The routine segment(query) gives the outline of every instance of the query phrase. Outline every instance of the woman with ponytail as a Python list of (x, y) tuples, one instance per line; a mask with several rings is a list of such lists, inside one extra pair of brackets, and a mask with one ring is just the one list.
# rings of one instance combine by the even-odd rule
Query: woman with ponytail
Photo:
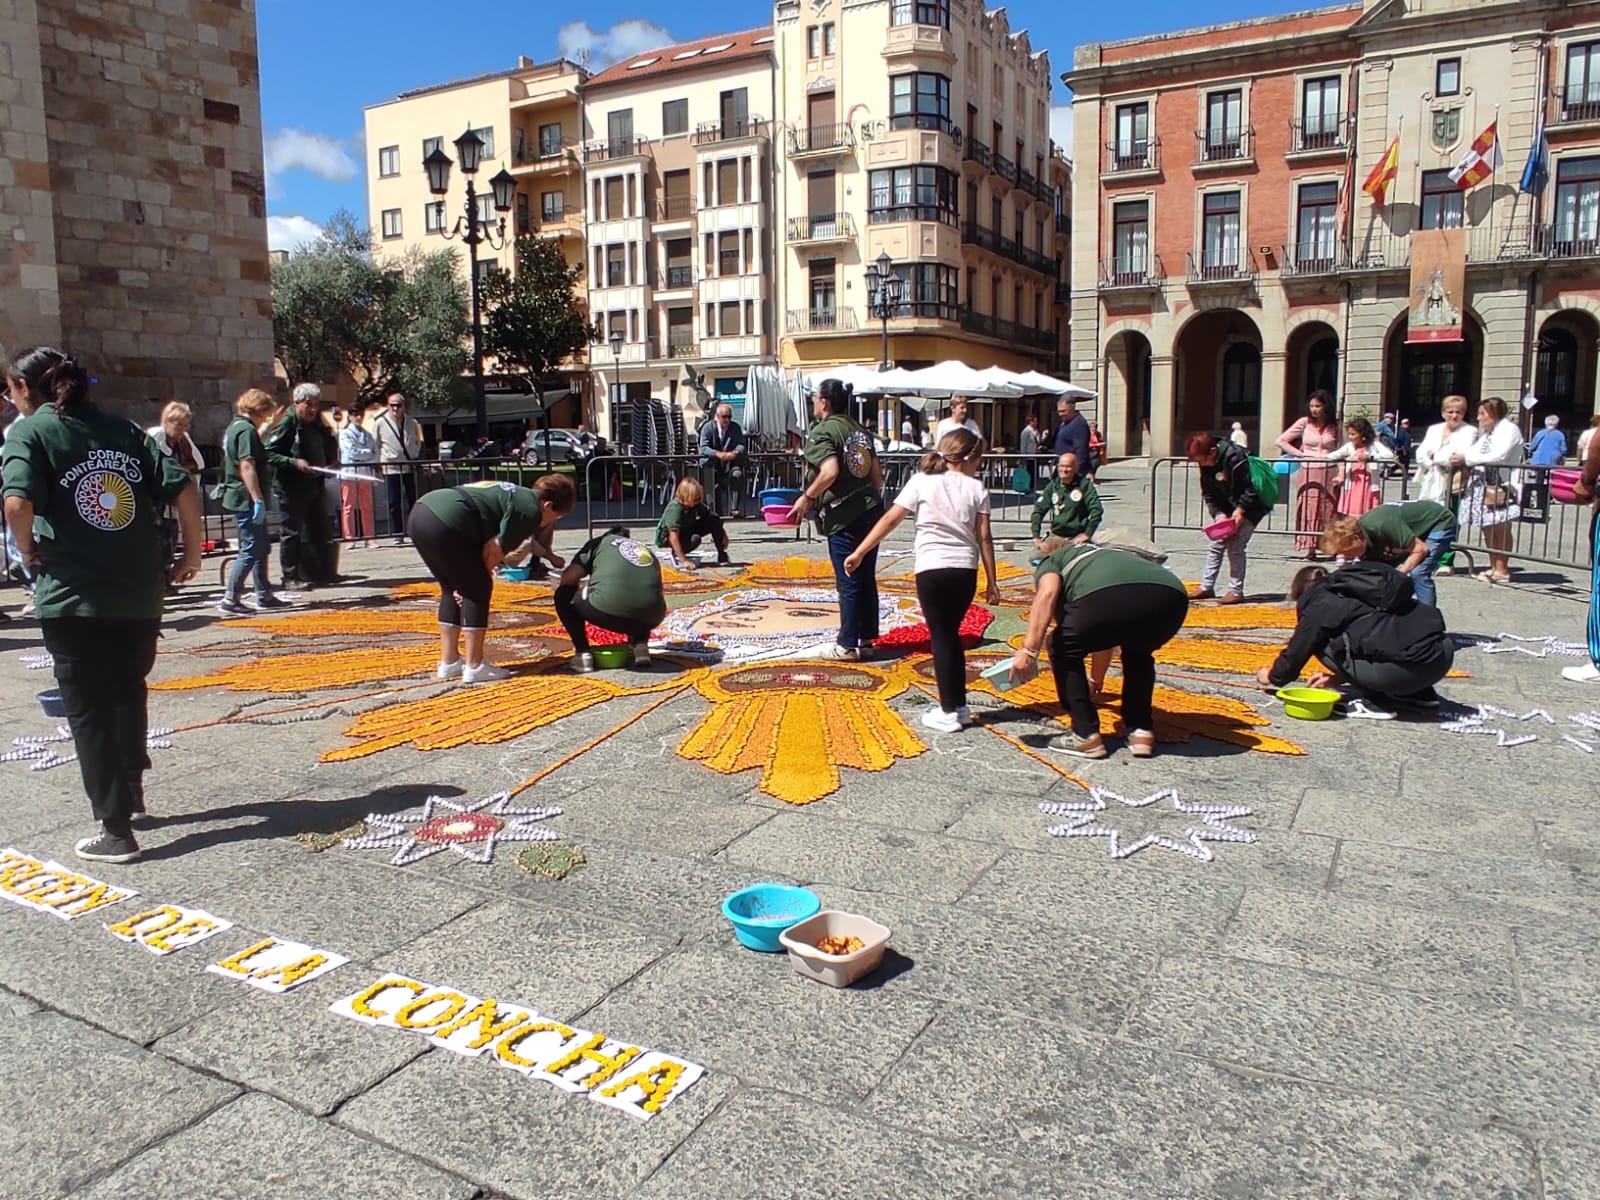
[[(140, 857), (131, 821), (145, 809), (142, 778), (148, 766), (146, 678), (154, 662), (165, 587), (193, 579), (200, 567), (201, 513), (199, 497), (187, 470), (159, 452), (148, 436), (126, 419), (102, 412), (90, 402), (88, 375), (70, 355), (51, 348), (31, 348), (5, 367), (7, 388), (16, 407), (34, 406), (33, 415), (10, 432), (0, 463), (6, 523), (25, 562), (37, 572), (36, 609), (69, 722), (85, 789), (101, 831), (75, 844), (79, 858), (125, 864)], [(158, 521), (167, 504), (177, 511), (183, 548), (182, 561), (168, 571)]]
[(987, 489), (977, 475), (982, 461), (982, 439), (964, 427), (955, 427), (943, 435), (934, 450), (922, 458), (919, 473), (910, 479), (889, 509), (844, 562), (844, 570), (852, 576), (876, 547), (910, 514), (915, 515), (914, 569), (918, 599), (929, 630), (940, 704), (922, 717), (923, 726), (942, 732), (955, 732), (971, 721), (966, 699), (966, 667), (959, 627), (975, 596), (980, 558), (987, 577), (986, 602), (999, 603), (993, 546), (990, 533), (990, 503)]

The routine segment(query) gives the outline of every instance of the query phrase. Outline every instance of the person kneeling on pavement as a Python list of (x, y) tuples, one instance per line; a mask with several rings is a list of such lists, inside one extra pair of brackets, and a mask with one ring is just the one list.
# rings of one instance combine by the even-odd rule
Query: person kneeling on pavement
[[(587, 624), (627, 635), (634, 667), (650, 667), (648, 643), (651, 632), (667, 613), (659, 558), (650, 546), (630, 538), (626, 529), (616, 527), (584, 544), (563, 572), (554, 595), (555, 611), (575, 647), (571, 669), (582, 674), (594, 670)], [(587, 594), (580, 594), (579, 587), (587, 577)]]
[(1059, 456), (1056, 477), (1046, 485), (1033, 509), (1030, 522), (1035, 551), (1040, 555), (1046, 555), (1070, 543), (1084, 543), (1091, 539), (1103, 519), (1103, 506), (1094, 483), (1086, 478), (1079, 478), (1077, 456), (1069, 450)]
[(690, 556), (708, 535), (718, 550), (717, 565), (722, 566), (731, 565), (728, 553), (729, 541), (722, 521), (706, 503), (705, 489), (697, 479), (685, 478), (677, 486), (674, 500), (668, 503), (655, 529), (655, 544), (657, 548), (670, 548), (675, 565), (686, 570), (696, 570), (699, 564)]
[(1297, 604), (1298, 620), (1293, 636), (1273, 664), (1257, 673), (1259, 682), (1271, 691), (1294, 683), (1313, 656), (1325, 667), (1309, 679), (1310, 687), (1340, 686), (1356, 693), (1341, 710), (1346, 717), (1393, 719), (1396, 708), (1435, 708), (1440, 700), (1433, 686), (1445, 677), (1453, 664), (1454, 648), (1438, 608), (1417, 601), (1411, 579), (1394, 568), (1378, 562), (1354, 562), (1331, 573), (1321, 566), (1307, 566), (1295, 574), (1288, 597)]
[(1357, 518), (1342, 516), (1331, 519), (1319, 540), (1319, 551), (1335, 557), (1385, 562), (1411, 577), (1417, 602), (1437, 608), (1437, 595), (1433, 575), (1440, 562), (1451, 549), (1458, 530), (1455, 516), (1444, 506), (1431, 500), (1383, 504)]

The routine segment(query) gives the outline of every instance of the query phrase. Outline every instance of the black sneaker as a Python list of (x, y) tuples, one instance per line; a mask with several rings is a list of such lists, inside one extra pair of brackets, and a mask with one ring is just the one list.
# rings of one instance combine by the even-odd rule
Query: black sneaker
[(108, 826), (102, 823), (102, 830), (98, 835), (80, 840), (74, 846), (76, 857), (89, 861), (121, 864), (134, 862), (140, 858), (141, 852), (132, 834), (131, 827), (122, 832), (114, 831)]
[(280, 609), (296, 607), (289, 602), (271, 593), (256, 597), (254, 604), (255, 609)]
[(230, 616), (243, 616), (250, 615), (254, 611), (237, 600), (225, 597), (216, 606), (220, 612)]
[(1434, 688), (1430, 687), (1409, 695), (1395, 697), (1394, 702), (1398, 707), (1416, 709), (1436, 709), (1440, 706), (1441, 698)]
[(727, 567), (733, 565), (730, 557), (726, 553), (722, 553), (717, 556), (716, 564), (720, 567)]

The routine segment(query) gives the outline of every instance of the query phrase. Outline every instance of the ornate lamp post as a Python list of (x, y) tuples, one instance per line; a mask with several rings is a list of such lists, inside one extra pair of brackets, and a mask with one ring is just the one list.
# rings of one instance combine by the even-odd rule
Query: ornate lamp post
[(616, 424), (618, 411), (618, 379), (620, 372), (620, 351), (624, 341), (623, 334), (614, 330), (607, 336), (598, 324), (594, 328), (591, 343), (596, 347), (609, 344), (613, 360), (613, 372), (608, 388), (609, 406), (615, 445), (622, 445), (623, 441)]
[(880, 371), (887, 371), (889, 366), (888, 322), (906, 298), (907, 280), (895, 272), (892, 257), (885, 250), (866, 270), (869, 315), (880, 320), (882, 331)]
[[(477, 437), (488, 437), (488, 420), (483, 373), (481, 300), (477, 247), (484, 242), (497, 252), (506, 245), (505, 215), (513, 206), (517, 183), (505, 168), (489, 180), (495, 209), (500, 215), (498, 221), (485, 218), (479, 211), (474, 177), (481, 166), (484, 142), (470, 127), (454, 142), (461, 171), (466, 180), (465, 214), (443, 235), (448, 239), (461, 238), (469, 249), (469, 258), (475, 410)], [(452, 159), (437, 146), (424, 160), (430, 192), (441, 199), (437, 201), (441, 228), (444, 223), (445, 202), (442, 198), (448, 194)]]

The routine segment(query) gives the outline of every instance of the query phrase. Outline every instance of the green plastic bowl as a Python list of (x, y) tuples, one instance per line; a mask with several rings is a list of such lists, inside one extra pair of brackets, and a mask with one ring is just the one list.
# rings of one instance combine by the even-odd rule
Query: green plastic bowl
[(596, 667), (604, 669), (614, 669), (631, 665), (633, 654), (631, 647), (626, 645), (594, 646), (591, 651)]
[(1323, 720), (1330, 716), (1334, 705), (1340, 698), (1340, 692), (1327, 689), (1304, 687), (1286, 687), (1277, 691), (1276, 696), (1283, 701), (1285, 713), (1291, 717), (1303, 720)]

